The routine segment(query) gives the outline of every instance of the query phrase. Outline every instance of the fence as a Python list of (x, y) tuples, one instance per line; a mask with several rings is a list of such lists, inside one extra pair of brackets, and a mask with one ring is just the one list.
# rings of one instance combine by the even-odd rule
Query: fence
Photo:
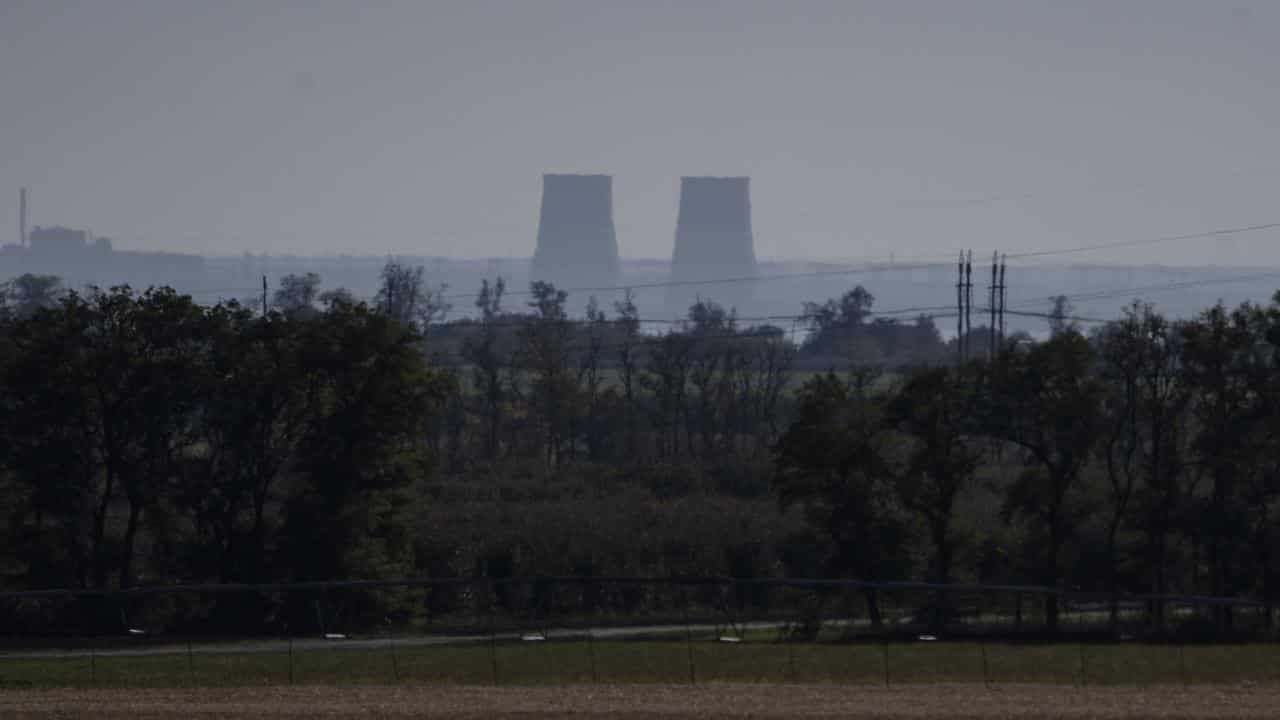
[(1176, 683), (1280, 680), (1280, 645), (1272, 645), (1275, 605), (1250, 600), (1179, 596), (1106, 596), (1033, 587), (782, 579), (572, 578), (436, 579), (253, 585), (148, 586), (122, 591), (67, 590), (0, 593), (0, 686), (233, 685), (356, 682), (448, 682), (478, 684), (626, 682), (963, 682)]

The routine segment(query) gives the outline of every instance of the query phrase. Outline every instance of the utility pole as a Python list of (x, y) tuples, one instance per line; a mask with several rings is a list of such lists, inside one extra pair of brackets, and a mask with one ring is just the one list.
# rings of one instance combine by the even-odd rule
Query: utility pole
[(1005, 314), (1007, 293), (1006, 276), (1006, 269), (1007, 255), (1002, 254), (1000, 263), (999, 276), (999, 328), (1001, 345), (1003, 345), (1005, 334)]
[(262, 312), (264, 319), (268, 313), (268, 285), (265, 273), (262, 277)]
[(993, 251), (991, 270), (991, 281), (989, 292), (990, 323), (989, 330), (989, 355), (994, 358), (997, 351), (997, 295), (999, 291), (998, 286), (998, 253)]
[(969, 250), (965, 262), (965, 323), (966, 345), (966, 356), (970, 350), (968, 345), (972, 333), (971, 316), (973, 300), (972, 261), (972, 250)]
[(964, 360), (964, 254), (961, 250), (958, 264), (957, 291), (957, 335), (956, 339), (957, 351), (957, 366), (962, 365)]

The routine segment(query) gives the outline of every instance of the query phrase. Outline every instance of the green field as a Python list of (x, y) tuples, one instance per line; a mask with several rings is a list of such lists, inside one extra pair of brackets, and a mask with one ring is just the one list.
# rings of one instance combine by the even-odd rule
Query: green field
[(186, 652), (184, 648), (162, 654), (133, 655), (68, 653), (34, 658), (6, 657), (0, 661), (0, 688), (95, 687), (199, 687), (422, 683), (526, 685), (605, 683), (781, 683), (900, 684), (941, 682), (1115, 685), (1242, 683), (1280, 684), (1280, 645), (1019, 644), (989, 643), (842, 644), (685, 642), (670, 640), (573, 642), (503, 642), (426, 646), (384, 645), (354, 649), (337, 646), (263, 652)]

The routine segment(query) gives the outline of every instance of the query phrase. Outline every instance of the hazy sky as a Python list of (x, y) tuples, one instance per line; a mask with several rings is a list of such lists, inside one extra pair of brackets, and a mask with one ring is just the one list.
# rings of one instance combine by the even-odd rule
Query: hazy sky
[[(962, 247), (1015, 250), (1127, 240), (1280, 221), (1280, 3), (1167, 0), (1076, 2), (653, 0), (382, 2), (158, 0), (0, 0), (0, 220), (4, 243), (16, 240), (18, 186), (31, 188), (31, 223), (85, 226), (126, 246), (217, 253), (385, 253), (499, 256), (532, 254), (542, 172), (613, 173), (616, 223), (624, 257), (668, 257), (671, 251), (680, 175), (751, 175), (757, 251), (761, 257), (852, 258), (929, 256)], [(1078, 256), (1097, 261), (1280, 262), (1280, 230), (1219, 241), (1195, 241)]]

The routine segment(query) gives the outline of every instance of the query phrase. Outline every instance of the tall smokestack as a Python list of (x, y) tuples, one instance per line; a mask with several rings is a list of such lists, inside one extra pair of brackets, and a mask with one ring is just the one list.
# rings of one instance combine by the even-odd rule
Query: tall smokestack
[(536, 248), (532, 263), (532, 279), (554, 283), (560, 289), (579, 287), (612, 287), (617, 285), (619, 277), (619, 254), (612, 212), (612, 177), (607, 175), (544, 174), (542, 198)]
[(27, 224), (26, 220), (27, 202), (27, 189), (23, 186), (20, 190), (19, 220), (20, 228), (20, 238), (19, 247), (25, 247), (27, 243)]
[[(735, 307), (741, 309), (751, 302), (753, 282), (739, 279), (754, 278), (756, 269), (749, 194), (749, 177), (682, 177), (679, 208), (672, 265), (672, 284), (667, 296), (667, 312), (683, 315), (697, 298), (713, 300), (726, 308)], [(705, 281), (731, 279), (735, 282), (713, 283)]]

